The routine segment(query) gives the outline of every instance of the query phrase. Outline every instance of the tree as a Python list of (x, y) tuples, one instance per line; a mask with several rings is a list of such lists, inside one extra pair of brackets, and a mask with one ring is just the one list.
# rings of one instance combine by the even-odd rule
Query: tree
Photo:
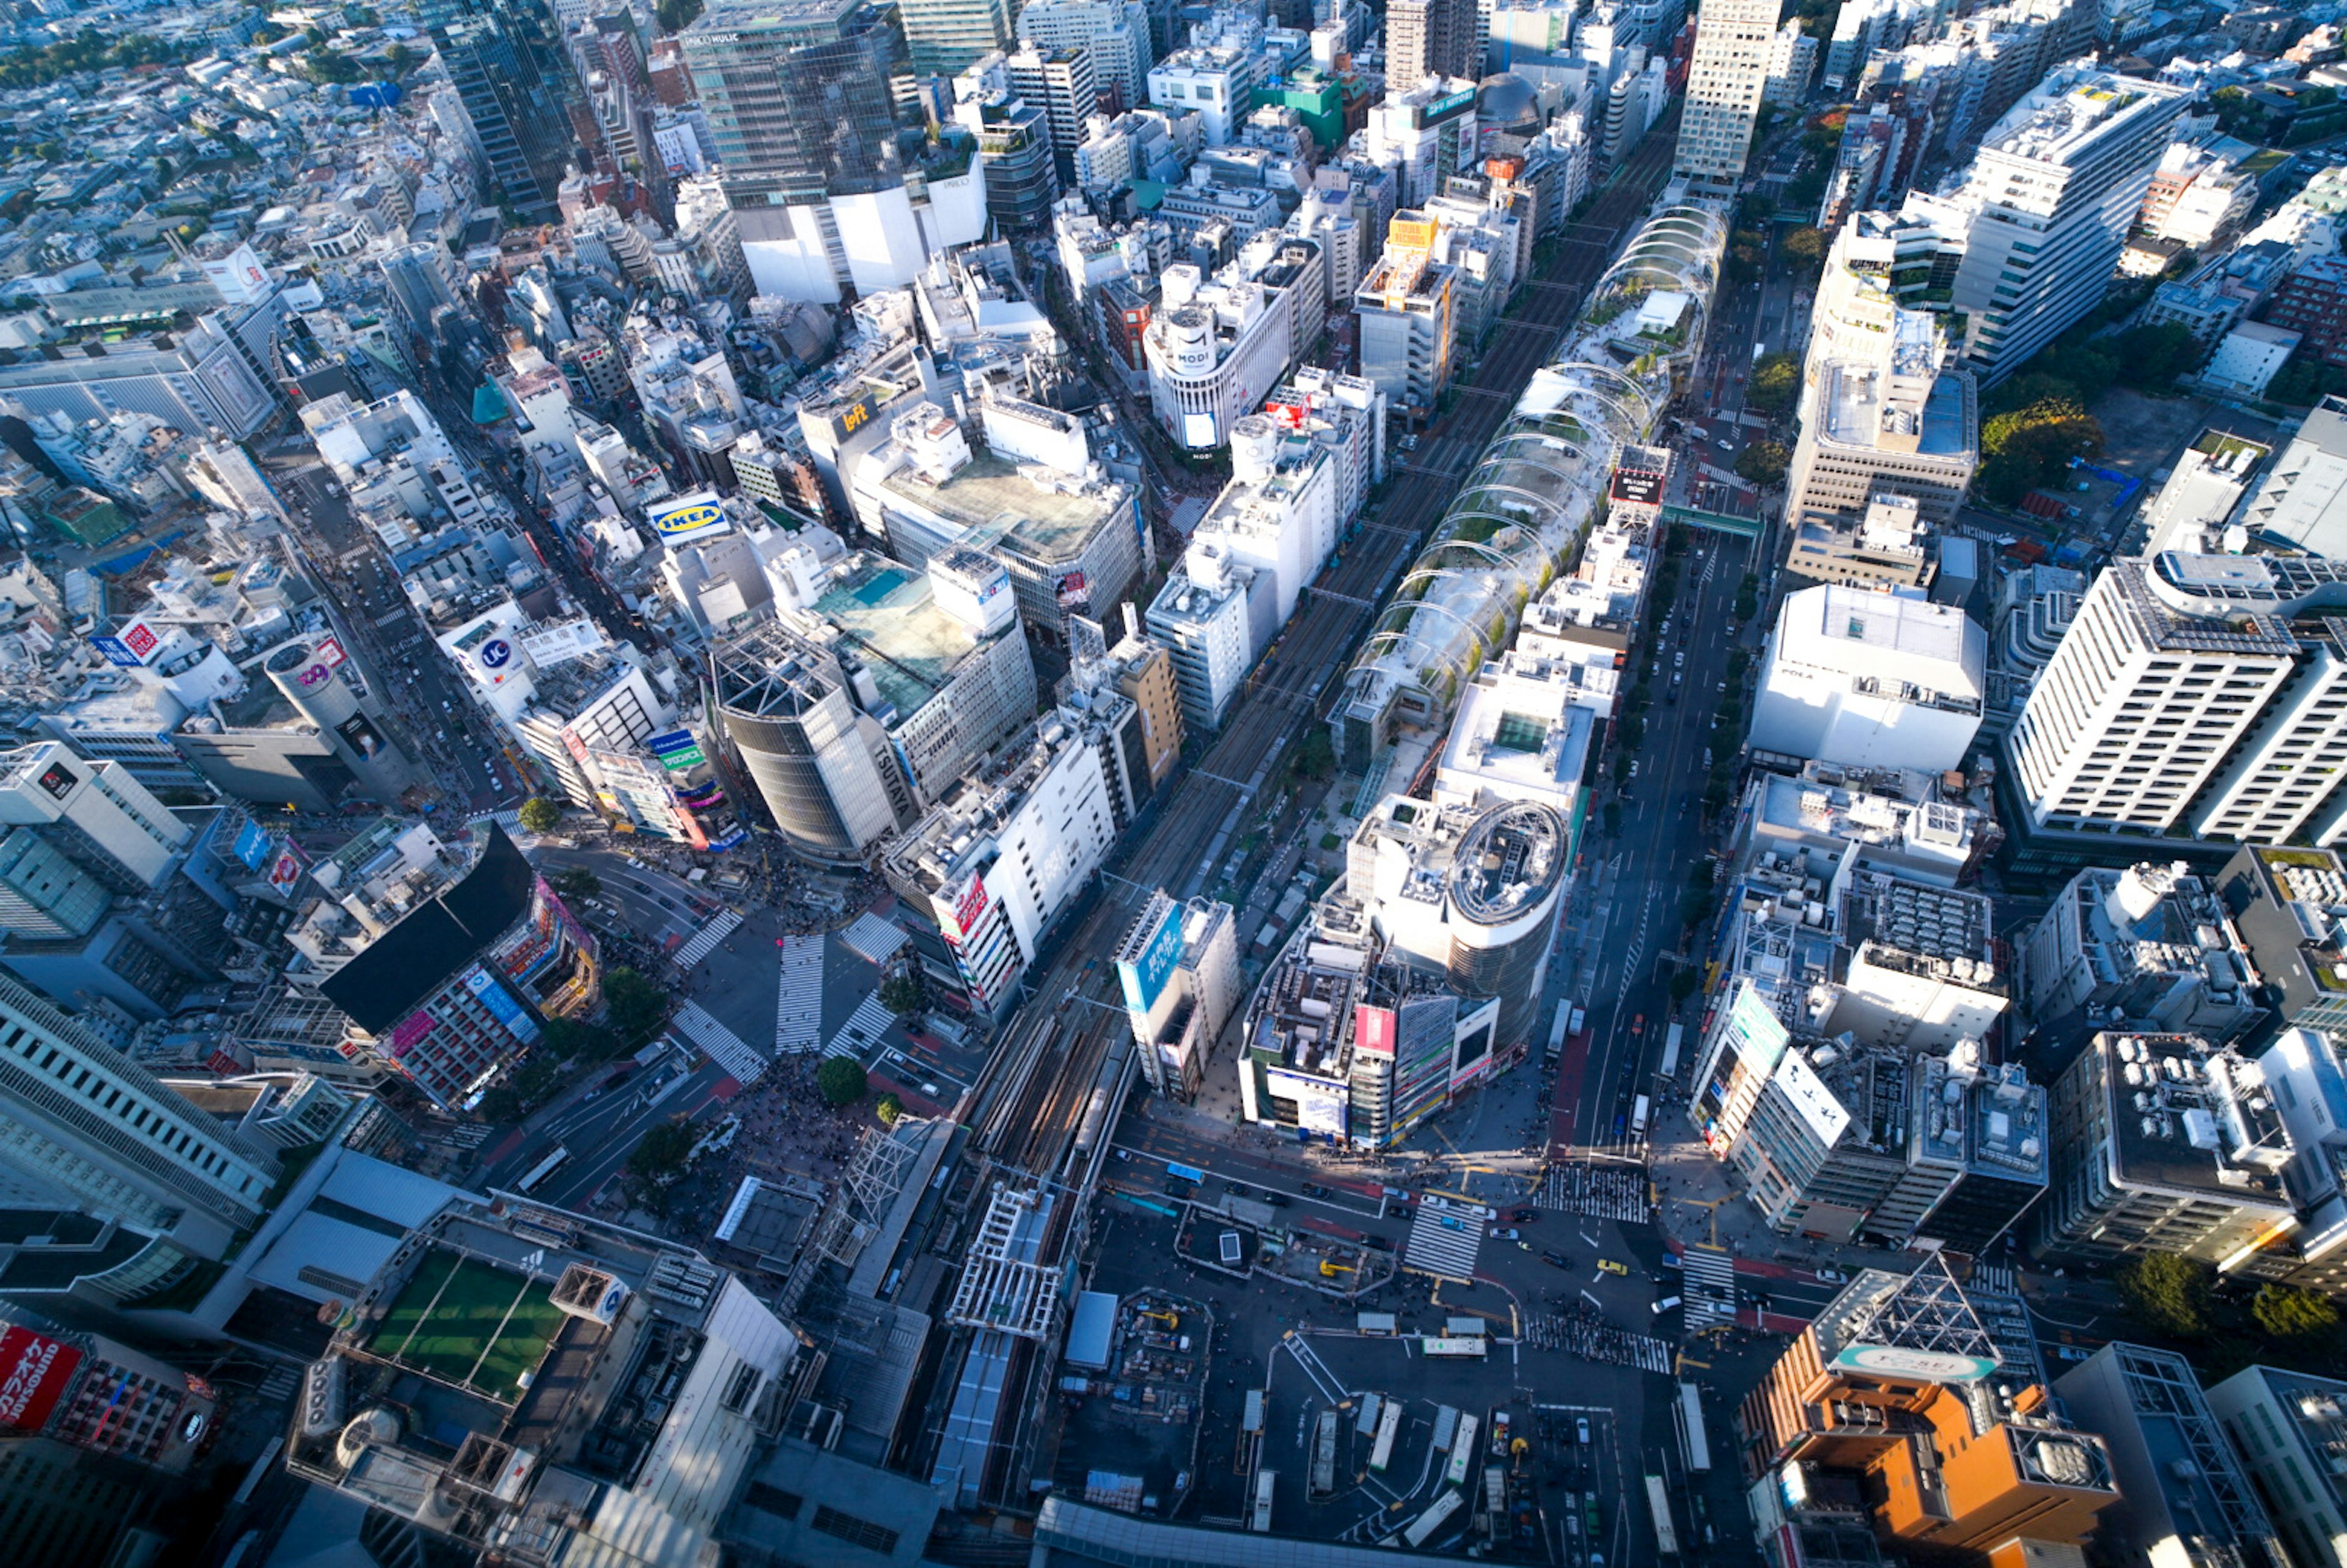
[(1325, 725), (1316, 724), (1309, 725), (1298, 743), (1293, 764), (1294, 774), (1301, 778), (1317, 782), (1333, 776), (1336, 764), (1333, 743)]
[(582, 866), (567, 866), (558, 870), (548, 878), (550, 886), (559, 894), (568, 898), (589, 899), (599, 896), (602, 889), (600, 878), (592, 869)]
[(893, 1012), (904, 1014), (919, 1010), (926, 999), (926, 989), (917, 968), (909, 968), (891, 974), (882, 981), (877, 991), (879, 1001)]
[(1812, 211), (1817, 209), (1824, 194), (1829, 177), (1825, 160), (1807, 169), (1787, 183), (1782, 204), (1796, 210)]
[(2171, 322), (2150, 325), (2141, 325), (2116, 335), (2114, 371), (2120, 383), (2141, 391), (2164, 391), (2169, 389), (2178, 377), (2197, 368), (2204, 356), (2201, 344), (2188, 327), (2179, 323)]
[(385, 52), (385, 64), (392, 80), (396, 81), (402, 78), (425, 57), (403, 42), (394, 42)]
[(1822, 269), (1829, 244), (1828, 237), (1816, 227), (1802, 226), (1791, 229), (1783, 235), (1780, 243), (1780, 252), (1804, 272), (1813, 275)]
[(1781, 444), (1770, 441), (1758, 441), (1747, 445), (1737, 457), (1735, 470), (1738, 476), (1758, 487), (1765, 489), (1781, 482), (1786, 476), (1791, 455)]
[(682, 1121), (663, 1121), (649, 1130), (630, 1154), (623, 1174), (623, 1184), (630, 1204), (648, 1209), (665, 1220), (674, 1207), (676, 1184), (686, 1174), (696, 1139), (692, 1127)]
[(883, 1094), (876, 1105), (876, 1115), (884, 1126), (893, 1127), (903, 1112), (901, 1102), (896, 1094)]
[(559, 1061), (592, 1063), (605, 1060), (616, 1052), (620, 1042), (614, 1031), (605, 1026), (575, 1019), (559, 1017), (547, 1019), (541, 1033), (540, 1049)]
[(612, 1030), (623, 1043), (635, 1044), (650, 1037), (666, 1020), (669, 999), (661, 989), (635, 968), (624, 966), (612, 968), (604, 975), (603, 992)]
[(681, 32), (701, 15), (703, 9), (702, 0), (659, 0), (655, 12), (656, 17), (662, 31), (671, 33)]
[(2203, 1264), (2177, 1253), (2149, 1253), (2119, 1271), (2116, 1281), (2139, 1321), (2166, 1337), (2194, 1339), (2207, 1335), (2215, 1326), (2215, 1304), (2211, 1284), (2211, 1271)]
[(2311, 1346), (2317, 1337), (2335, 1334), (2342, 1321), (2338, 1307), (2326, 1296), (2287, 1285), (2269, 1284), (2260, 1287), (2251, 1302), (2251, 1316), (2260, 1329), (2276, 1340), (2293, 1341)]
[(548, 833), (558, 826), (561, 819), (562, 809), (559, 804), (544, 797), (534, 797), (523, 804), (518, 812), (520, 826), (533, 833)]
[(2100, 425), (2077, 403), (2067, 399), (2051, 398), (1988, 419), (1983, 427), (1981, 443), (1983, 458), (1977, 479), (1982, 495), (1994, 505), (2013, 506), (2034, 487), (2060, 483), (2072, 457), (2098, 456), (2105, 443)]
[(837, 1107), (851, 1104), (862, 1099), (868, 1091), (868, 1079), (865, 1068), (851, 1057), (829, 1057), (817, 1071), (816, 1081), (818, 1091), (828, 1104)]
[(1798, 395), (1800, 363), (1798, 357), (1786, 352), (1764, 355), (1757, 364), (1748, 380), (1746, 400), (1747, 406), (1772, 416), (1780, 416), (1792, 411)]

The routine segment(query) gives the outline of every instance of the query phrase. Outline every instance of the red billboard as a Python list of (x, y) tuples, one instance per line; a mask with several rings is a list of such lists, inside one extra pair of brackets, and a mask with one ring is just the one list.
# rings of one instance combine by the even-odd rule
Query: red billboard
[(1395, 1054), (1396, 1020), (1393, 1009), (1363, 1004), (1356, 1007), (1355, 1017), (1355, 1045), (1357, 1050), (1373, 1055), (1389, 1058)]
[(0, 1427), (21, 1432), (37, 1432), (43, 1430), (64, 1395), (82, 1354), (69, 1346), (22, 1327), (11, 1327), (0, 1333)]

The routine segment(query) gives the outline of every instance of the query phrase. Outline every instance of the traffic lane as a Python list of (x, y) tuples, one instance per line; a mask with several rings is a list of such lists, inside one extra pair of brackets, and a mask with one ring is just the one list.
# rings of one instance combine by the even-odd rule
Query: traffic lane
[[(1664, 786), (1626, 795), (1619, 868), (1609, 890), (1610, 919), (1592, 994), (1609, 996), (1605, 1022), (1584, 1073), (1574, 1135), (1581, 1146), (1592, 1146), (1610, 1132), (1618, 1101), (1635, 1096), (1649, 1052), (1659, 1052), (1669, 1007), (1667, 993), (1646, 962), (1657, 942), (1676, 937), (1676, 900), (1686, 883), (1687, 845), (1701, 841), (1693, 830), (1700, 792), (1700, 757), (1716, 704), (1696, 694), (1649, 708), (1650, 724), (1638, 759)], [(1670, 613), (1675, 624), (1702, 625), (1721, 620), (1747, 568), (1747, 542), (1722, 538), (1712, 548), (1720, 553), (1709, 578), (1682, 567), (1682, 598)], [(1724, 675), (1728, 650), (1722, 644), (1689, 659), (1696, 682)], [(1646, 1019), (1645, 1030), (1625, 1031), (1622, 1020)], [(1651, 715), (1675, 712), (1676, 723), (1651, 723)], [(1640, 961), (1634, 975), (1625, 956), (1635, 951)]]
[(680, 1081), (682, 1085), (618, 1123), (586, 1156), (574, 1150), (572, 1162), (542, 1192), (550, 1204), (575, 1208), (593, 1201), (609, 1183), (623, 1170), (638, 1142), (657, 1122), (677, 1118), (693, 1124), (708, 1120), (723, 1107), (718, 1091), (729, 1079), (714, 1063), (704, 1063)]

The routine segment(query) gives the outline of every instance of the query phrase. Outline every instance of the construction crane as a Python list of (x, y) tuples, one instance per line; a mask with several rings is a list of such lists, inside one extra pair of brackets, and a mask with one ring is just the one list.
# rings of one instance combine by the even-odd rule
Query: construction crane
[(1354, 1266), (1341, 1265), (1324, 1258), (1319, 1265), (1319, 1273), (1323, 1278), (1334, 1278), (1341, 1273), (1348, 1274), (1358, 1272)]
[(1159, 1322), (1166, 1331), (1172, 1332), (1178, 1330), (1180, 1321), (1177, 1314), (1169, 1309), (1145, 1309), (1138, 1314), (1141, 1318)]

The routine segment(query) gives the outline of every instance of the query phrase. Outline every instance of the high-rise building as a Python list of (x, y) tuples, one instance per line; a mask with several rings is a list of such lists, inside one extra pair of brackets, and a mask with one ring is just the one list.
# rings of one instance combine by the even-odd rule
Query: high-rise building
[(920, 77), (955, 77), (987, 53), (1009, 49), (1011, 40), (1009, 0), (903, 0), (899, 11), (912, 69)]
[(883, 726), (852, 694), (847, 673), (835, 651), (778, 624), (768, 624), (712, 651), (715, 702), (725, 732), (782, 835), (794, 850), (821, 861), (849, 863), (917, 816), (917, 797)]
[(1755, 698), (1749, 741), (1755, 748), (1788, 756), (1866, 767), (1900, 767), (1937, 772), (1963, 765), (1981, 723), (1986, 636), (1961, 610), (1902, 593), (1828, 584), (1789, 594), (1783, 604)]
[(1061, 187), (1050, 123), (1041, 103), (1022, 97), (1012, 85), (1002, 57), (998, 52), (986, 56), (953, 82), (955, 122), (975, 138), (990, 216), (1005, 229), (1032, 228), (1047, 220)]
[(1696, 41), (1686, 79), (1684, 106), (1673, 170), (1707, 191), (1731, 190), (1742, 176), (1774, 54), (1778, 8), (1771, 0), (1705, 0), (1697, 17)]
[(462, 842), (443, 842), (424, 821), (385, 817), (309, 868), (320, 896), (302, 905), (285, 937), (302, 958), (292, 979), (341, 1009), (352, 1022), (343, 1051), (401, 1074), (444, 1110), (466, 1109), (541, 1037), (543, 1018), (576, 1015), (600, 997), (597, 945), (494, 821), (475, 826)]
[(1159, 1093), (1192, 1100), (1201, 1087), (1207, 1059), (1238, 1000), (1242, 980), (1237, 962), (1235, 914), (1229, 906), (1201, 897), (1182, 905), (1161, 891), (1152, 894), (1118, 949), (1116, 960), (1145, 1081)]
[(2015, 784), (2036, 825), (2061, 829), (2128, 827), (2161, 834), (2181, 825), (2200, 836), (2279, 844), (2301, 832), (2322, 845), (2347, 835), (2347, 802), (2336, 786), (2347, 764), (2347, 641), (2325, 611), (2347, 600), (2347, 565), (2312, 557), (2168, 554), (2146, 560), (2116, 559), (2097, 577), (2008, 738)]
[(2155, 1252), (2190, 1256), (2229, 1272), (2248, 1266), (2261, 1248), (2298, 1229), (2297, 1215), (2281, 1177), (2293, 1152), (2288, 1129), (2254, 1059), (2193, 1035), (2104, 1032), (2097, 1034), (2052, 1087), (2053, 1171), (2049, 1200), (2037, 1211), (2038, 1255), (2114, 1263)]
[(165, 807), (118, 763), (85, 761), (61, 742), (47, 741), (0, 753), (0, 823), (29, 825), (118, 891), (129, 892), (153, 887), (168, 874), (175, 855), (193, 838), (192, 830)]
[(2185, 1356), (2116, 1339), (2055, 1379), (2052, 1387), (2073, 1419), (2101, 1437), (2119, 1496), (2100, 1520), (2100, 1538), (2111, 1561), (2168, 1563), (2178, 1568), (2277, 1568), (2296, 1560), (2287, 1555)]
[[(2025, 1346), (2008, 1351), (1991, 1333), (1979, 1309), (1936, 1253), (1910, 1276), (1865, 1268), (1800, 1333), (1743, 1403), (1738, 1420), (1747, 1478), (1777, 1481), (1754, 1491), (1764, 1505), (1799, 1508), (1838, 1487), (1851, 1489), (1876, 1532), (1896, 1546), (1976, 1562), (2014, 1539), (2076, 1549), (2093, 1534), (2098, 1516), (2120, 1500), (2111, 1454), (2082, 1412), (2075, 1427), (2048, 1398)], [(1878, 1561), (1870, 1538), (1863, 1562)]]
[(928, 912), (941, 947), (923, 947), (960, 981), (960, 1000), (974, 1013), (1000, 1017), (1020, 995), (1020, 984), (1045, 934), (1089, 883), (1139, 803), (1127, 792), (1115, 732), (1132, 718), (1131, 700), (1102, 692), (1089, 712), (1062, 707), (1026, 743), (1006, 745), (996, 764), (977, 772), (887, 851), (882, 867), (890, 885), (915, 910)]
[(1374, 384), (1391, 407), (1406, 412), (1429, 413), (1449, 384), (1455, 338), (1454, 269), (1434, 258), (1441, 223), (1407, 209), (1391, 220), (1385, 251), (1354, 294), (1361, 376)]
[(2073, 65), (2055, 71), (1988, 130), (1961, 183), (1938, 196), (1910, 196), (1906, 212), (1931, 220), (1948, 236), (1962, 236), (1963, 256), (1953, 278), (1952, 305), (1969, 317), (1964, 353), (1985, 384), (2003, 380), (2102, 300), (2176, 121), (2188, 107), (2189, 94), (2178, 86)]
[(324, 1355), (307, 1368), (284, 1452), (292, 1474), (427, 1530), (466, 1554), (577, 1563), (680, 1563), (717, 1558), (719, 1524), (794, 1399), (807, 1354), (797, 1332), (729, 1273), (690, 1248), (572, 1212), (457, 1198), (413, 1232), (352, 1302)]
[(1018, 10), (1016, 27), (1019, 39), (1045, 49), (1080, 49), (1090, 55), (1101, 101), (1112, 113), (1139, 108), (1147, 101), (1148, 74), (1153, 59), (1147, 7), (1139, 0), (1033, 0)]
[[(825, 303), (836, 302), (846, 286), (865, 295), (907, 283), (933, 252), (980, 238), (986, 220), (984, 183), (971, 150), (958, 129), (949, 144), (921, 144), (917, 132), (898, 124), (891, 83), (905, 73), (904, 43), (890, 15), (857, 0), (783, 0), (779, 5), (723, 0), (680, 36), (710, 126), (712, 152), (723, 166), (724, 194), (735, 215), (743, 259), (759, 293)], [(1003, 36), (958, 61), (948, 77), (1008, 38)]]
[(1089, 50), (1080, 46), (1027, 44), (1010, 56), (1007, 62), (1011, 87), (1020, 97), (1045, 113), (1055, 163), (1063, 182), (1074, 179), (1074, 152), (1084, 138), (1087, 122), (1098, 109), (1097, 66)]
[(1479, 82), (1484, 74), (1485, 41), (1489, 26), (1488, 8), (1473, 0), (1390, 0), (1386, 15), (1387, 84), (1389, 91), (1409, 91), (1431, 77), (1460, 77)]
[(1563, 817), (1553, 804), (1525, 800), (1440, 806), (1389, 794), (1365, 818), (1348, 842), (1345, 893), (1362, 906), (1377, 930), (1399, 953), (1446, 974), (1450, 989), (1464, 999), (1500, 998), (1496, 1048), (1522, 1044), (1537, 1011), (1547, 956), (1570, 871), (1570, 835)]
[[(1828, 581), (1877, 581), (1915, 586), (1926, 576), (1926, 550), (1913, 537), (1952, 521), (1977, 461), (1977, 402), (1971, 373), (1951, 364), (1939, 318), (1901, 300), (1901, 283), (1937, 250), (1937, 235), (1926, 225), (1904, 223), (1883, 213), (1854, 214), (1834, 240), (1819, 287), (1799, 395), (1800, 434), (1788, 476), (1788, 568), (1802, 575)], [(1875, 530), (1908, 538), (1872, 543), (1861, 538), (1871, 509), (1886, 497), (1911, 501), (1911, 527)]]
[(22, 1189), (55, 1195), (56, 1207), (75, 1209), (157, 1238), (121, 1263), (99, 1286), (122, 1296), (168, 1283), (200, 1259), (219, 1256), (236, 1235), (258, 1223), (278, 1173), (275, 1158), (223, 1136), (220, 1126), (138, 1063), (7, 975), (0, 975), (0, 1168)]
[(2340, 1568), (2347, 1560), (2347, 1474), (2339, 1460), (2347, 1451), (2347, 1383), (2305, 1372), (2259, 1364), (2243, 1369), (2204, 1390), (2209, 1411), (2221, 1423), (2292, 1563), (2311, 1568)]
[(490, 179), (501, 195), (528, 221), (559, 221), (559, 188), (581, 156), (571, 114), (579, 91), (552, 12), (523, 0), (429, 0), (423, 16), (436, 50), (447, 69), (486, 156)]

